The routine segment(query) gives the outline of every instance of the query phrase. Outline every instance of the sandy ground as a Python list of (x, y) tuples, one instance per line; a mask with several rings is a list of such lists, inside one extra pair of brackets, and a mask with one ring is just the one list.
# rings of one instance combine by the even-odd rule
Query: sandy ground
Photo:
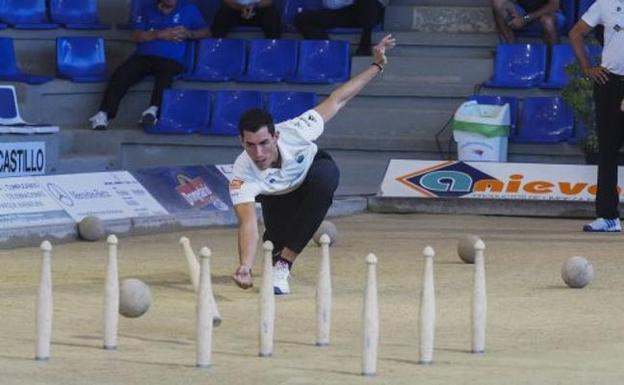
[[(150, 285), (155, 300), (148, 313), (137, 319), (120, 318), (119, 349), (113, 352), (101, 350), (102, 298), (107, 248), (103, 242), (57, 245), (53, 252), (54, 312), (52, 359), (45, 363), (33, 361), (35, 345), (35, 306), (40, 260), (39, 250), (32, 248), (0, 252), (0, 384), (372, 384), (620, 384), (624, 382), (624, 265), (621, 253), (624, 235), (582, 234), (579, 230), (582, 221), (545, 219), (469, 216), (366, 214), (334, 220), (339, 229), (339, 240), (332, 251), (334, 301), (331, 346), (322, 348), (315, 346), (315, 288), (319, 248), (310, 244), (293, 269), (292, 295), (278, 298), (274, 357), (258, 358), (258, 311), (257, 290), (243, 291), (235, 287), (228, 278), (235, 266), (235, 229), (217, 229), (186, 232), (196, 250), (208, 244), (213, 251), (212, 271), (215, 291), (224, 322), (214, 333), (213, 368), (195, 369), (195, 300), (184, 259), (177, 242), (182, 234), (176, 233), (120, 239), (120, 278), (138, 277)], [(470, 353), (470, 314), (473, 266), (461, 263), (456, 254), (457, 239), (469, 232), (481, 235), (486, 243), (486, 265), (488, 296), (487, 352), (479, 357)], [(365, 266), (364, 259), (369, 251), (379, 256), (378, 272), (381, 324), (377, 378), (360, 377), (361, 317)], [(418, 311), (423, 262), (421, 254), (424, 245), (434, 246), (437, 313), (434, 365), (418, 366)], [(594, 264), (596, 279), (585, 289), (568, 289), (560, 278), (561, 262), (573, 255), (586, 255)]]

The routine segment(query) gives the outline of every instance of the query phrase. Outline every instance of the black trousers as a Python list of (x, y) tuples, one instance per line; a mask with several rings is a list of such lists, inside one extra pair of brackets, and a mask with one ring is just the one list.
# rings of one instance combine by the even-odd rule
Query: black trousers
[(607, 83), (603, 85), (599, 84), (594, 84), (594, 98), (596, 109), (596, 123), (599, 149), (598, 172), (598, 188), (596, 200), (596, 216), (610, 219), (619, 218), (618, 206), (619, 202), (619, 196), (617, 188), (618, 157), (624, 138), (624, 114), (621, 110), (621, 103), (624, 96), (624, 76), (620, 76), (611, 74)]
[(184, 66), (177, 61), (157, 56), (132, 56), (115, 70), (107, 87), (102, 101), (100, 106), (100, 110), (106, 112), (110, 120), (117, 115), (118, 108), (121, 101), (131, 86), (139, 82), (147, 76), (151, 75), (155, 77), (155, 82), (151, 97), (150, 106), (153, 105), (160, 107), (164, 90), (171, 87), (175, 76), (181, 74), (184, 70)]
[(341, 27), (361, 27), (360, 47), (370, 47), (372, 30), (383, 18), (384, 8), (378, 0), (356, 0), (353, 4), (347, 7), (335, 10), (331, 9), (324, 9), (305, 11), (296, 16), (294, 22), (296, 27), (305, 39), (327, 40), (329, 37), (327, 30), (332, 28)]
[(260, 195), (259, 200), (262, 206), (265, 229), (263, 240), (270, 240), (274, 245), (274, 250), (278, 251), (286, 247), (297, 253), (302, 251), (314, 234), (323, 220), (333, 200), (333, 196), (339, 182), (339, 171), (333, 159), (325, 152), (319, 149), (303, 183), (295, 190), (283, 195)]
[(241, 12), (223, 4), (216, 14), (211, 29), (212, 37), (219, 38), (224, 38), (230, 30), (240, 25), (247, 26), (257, 26), (261, 28), (264, 34), (267, 39), (278, 39), (281, 35), (281, 23), (279, 14), (274, 6), (270, 6), (261, 8), (255, 7), (255, 16), (248, 20), (241, 17)]

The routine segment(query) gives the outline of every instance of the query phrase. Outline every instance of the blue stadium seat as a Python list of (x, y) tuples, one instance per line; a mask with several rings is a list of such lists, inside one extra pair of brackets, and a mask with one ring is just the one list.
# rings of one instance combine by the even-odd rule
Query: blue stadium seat
[(547, 47), (543, 44), (499, 44), (497, 47), (494, 65), (494, 72), (492, 78), (488, 81), (483, 86), (497, 88), (528, 88), (536, 86), (542, 83), (545, 78), (546, 56)]
[(160, 134), (192, 134), (208, 127), (210, 123), (212, 92), (205, 90), (181, 89), (168, 89), (164, 91), (158, 124), (144, 131), (149, 133)]
[(46, 0), (2, 0), (0, 3), (0, 20), (14, 28), (19, 29), (53, 29), (58, 28), (58, 24), (50, 23), (48, 19), (46, 7)]
[(351, 64), (349, 50), (349, 43), (345, 41), (315, 40), (304, 40), (300, 42), (297, 73), (294, 78), (287, 79), (287, 81), (295, 83), (334, 83), (347, 81), (350, 77), (351, 69)]
[(295, 76), (297, 65), (298, 41), (294, 40), (278, 39), (274, 40), (262, 39), (250, 40), (246, 73), (237, 77), (237, 81), (250, 82), (280, 82), (287, 78), (291, 78)]
[(28, 74), (22, 72), (17, 65), (14, 48), (13, 40), (8, 37), (0, 37), (0, 81), (9, 81), (22, 82), (30, 84), (42, 84), (52, 80), (54, 77)]
[(513, 96), (501, 96), (479, 95), (475, 95), (468, 98), (468, 100), (475, 100), (479, 104), (485, 104), (496, 105), (501, 106), (505, 104), (509, 104), (510, 114), (510, 136), (515, 136), (517, 132), (517, 125), (518, 103), (518, 99)]
[(524, 99), (521, 123), (517, 136), (510, 138), (511, 142), (522, 143), (554, 143), (566, 141), (572, 136), (574, 125), (574, 119), (573, 110), (559, 97), (528, 97)]
[(98, 19), (98, 0), (49, 0), (51, 20), (56, 23), (61, 24), (66, 28), (70, 29), (103, 30), (111, 28), (107, 25), (101, 24)]
[[(568, 44), (559, 44), (552, 47), (551, 62), (548, 79), (548, 80), (540, 85), (541, 88), (556, 89), (561, 89), (568, 83), (568, 77), (566, 73), (566, 67), (577, 61), (572, 47)], [(592, 63), (598, 64), (601, 50), (600, 46), (587, 46), (586, 50)]]
[(246, 41), (241, 39), (217, 39), (210, 38), (203, 39), (198, 42), (195, 65), (192, 74), (183, 77), (188, 80), (201, 81), (223, 82), (233, 80), (240, 76), (244, 72), (246, 60)]
[(54, 133), (59, 131), (59, 127), (46, 124), (35, 124), (29, 123), (22, 119), (17, 101), (15, 87), (12, 85), (0, 85), (0, 134), (39, 134)]
[(578, 7), (577, 15), (576, 16), (577, 20), (581, 18), (582, 17), (584, 13), (586, 13), (589, 8), (595, 1), (596, 0), (579, 0)]
[(285, 121), (296, 117), (317, 105), (317, 95), (312, 92), (272, 92), (268, 94), (266, 110), (273, 116), (274, 123), (277, 123)]
[(107, 80), (105, 45), (103, 38), (95, 37), (58, 37), (56, 41), (56, 47), (57, 61), (56, 66), (57, 72), (57, 76), (75, 82), (87, 83), (94, 82), (102, 82)]
[(238, 126), (240, 116), (249, 109), (254, 108), (263, 108), (262, 94), (257, 91), (216, 91), (212, 122), (211, 126), (198, 132), (201, 134), (214, 135), (222, 135), (235, 136), (239, 135)]

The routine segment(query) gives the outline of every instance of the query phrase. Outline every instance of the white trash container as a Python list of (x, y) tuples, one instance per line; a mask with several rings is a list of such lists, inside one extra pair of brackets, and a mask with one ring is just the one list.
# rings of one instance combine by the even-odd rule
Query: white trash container
[(480, 161), (507, 162), (507, 152), (510, 123), (510, 113), (509, 104), (500, 105), (479, 104), (475, 101), (467, 101), (460, 106), (456, 112), (453, 121), (453, 133), (454, 139), (457, 143), (458, 160), (465, 161)]

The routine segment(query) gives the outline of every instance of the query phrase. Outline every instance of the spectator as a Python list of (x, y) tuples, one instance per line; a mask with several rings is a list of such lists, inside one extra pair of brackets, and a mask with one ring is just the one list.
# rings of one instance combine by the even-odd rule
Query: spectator
[(558, 40), (558, 35), (557, 26), (564, 22), (565, 16), (560, 12), (560, 0), (519, 0), (515, 1), (509, 0), (491, 0), (491, 5), (494, 17), (495, 25), (501, 41), (505, 43), (513, 43), (515, 39), (514, 31), (522, 29), (531, 23), (535, 22), (539, 22), (543, 28), (544, 34), (543, 39), (546, 44), (550, 45), (557, 44)]
[(359, 56), (367, 56), (371, 55), (371, 41), (372, 29), (383, 20), (384, 9), (387, 4), (388, 0), (323, 0), (323, 8), (318, 10), (308, 10), (300, 13), (295, 17), (294, 24), (305, 39), (327, 40), (329, 37), (327, 30), (338, 27), (357, 27), (362, 28), (359, 45), (355, 54)]
[(225, 37), (229, 31), (239, 25), (250, 26), (257, 26), (262, 29), (265, 37), (269, 39), (276, 39), (281, 37), (281, 28), (280, 17), (276, 8), (272, 0), (224, 0), (222, 5), (215, 15), (212, 27), (212, 36), (216, 38), (221, 38)]
[(121, 100), (131, 86), (149, 75), (154, 76), (155, 82), (151, 97), (149, 108), (142, 113), (139, 124), (144, 127), (151, 127), (157, 122), (163, 91), (173, 83), (174, 77), (185, 70), (184, 61), (187, 46), (186, 41), (190, 39), (201, 39), (209, 34), (208, 27), (195, 5), (180, 3), (176, 0), (160, 0), (145, 8), (135, 21), (134, 28), (131, 38), (137, 45), (135, 52), (129, 59), (115, 70), (107, 87), (99, 111), (90, 120), (93, 129), (100, 130), (106, 129), (110, 120), (115, 118)]

